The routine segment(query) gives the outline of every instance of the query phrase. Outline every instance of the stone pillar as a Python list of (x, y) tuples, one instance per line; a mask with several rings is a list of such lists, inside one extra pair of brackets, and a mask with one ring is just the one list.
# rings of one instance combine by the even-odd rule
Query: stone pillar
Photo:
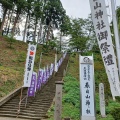
[(106, 117), (105, 110), (105, 102), (104, 89), (104, 85), (105, 84), (101, 83), (99, 85), (99, 91), (100, 105), (100, 109), (101, 115), (102, 117)]
[(62, 89), (63, 81), (59, 81), (55, 82), (56, 84), (56, 89), (55, 102), (55, 109), (54, 116), (54, 120), (61, 120), (61, 116), (62, 102)]

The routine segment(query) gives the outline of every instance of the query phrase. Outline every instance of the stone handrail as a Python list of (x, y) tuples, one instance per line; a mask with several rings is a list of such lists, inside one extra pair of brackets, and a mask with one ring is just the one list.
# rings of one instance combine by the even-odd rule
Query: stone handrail
[(13, 97), (17, 95), (21, 90), (22, 87), (18, 88), (17, 89), (13, 91), (9, 94), (0, 100), (0, 106), (1, 106), (8, 101)]

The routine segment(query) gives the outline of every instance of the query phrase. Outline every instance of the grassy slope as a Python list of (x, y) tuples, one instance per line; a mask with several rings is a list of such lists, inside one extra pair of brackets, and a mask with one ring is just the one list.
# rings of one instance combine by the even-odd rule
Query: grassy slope
[[(6, 95), (10, 92), (19, 87), (22, 85), (23, 85), (23, 78), (25, 65), (27, 52), (28, 44), (20, 41), (16, 41), (15, 44), (14, 42), (11, 48), (10, 47), (9, 43), (4, 38), (0, 37), (0, 99)], [(43, 54), (42, 59), (41, 67), (43, 67), (47, 65), (47, 64), (50, 65), (50, 63), (54, 62), (54, 56), (55, 52), (53, 51), (48, 54)], [(39, 46), (38, 44), (37, 51), (35, 61), (34, 67), (34, 71), (38, 72), (39, 66), (40, 54), (42, 50), (42, 46)]]

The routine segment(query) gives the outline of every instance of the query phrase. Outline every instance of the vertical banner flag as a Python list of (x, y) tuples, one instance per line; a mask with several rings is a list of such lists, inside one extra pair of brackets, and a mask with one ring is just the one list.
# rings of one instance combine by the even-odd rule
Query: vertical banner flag
[(44, 67), (42, 80), (42, 83), (45, 84), (47, 80), (46, 77), (46, 72), (45, 67)]
[(60, 66), (60, 59), (58, 62), (58, 69)]
[(36, 89), (37, 79), (37, 73), (35, 72), (33, 72), (31, 80), (31, 84), (29, 88), (28, 89), (28, 96), (35, 96)]
[(91, 9), (93, 22), (96, 34), (96, 35), (98, 42), (100, 50), (104, 65), (106, 69), (106, 71), (109, 81), (111, 89), (112, 95), (113, 96), (119, 96), (120, 94), (120, 85), (119, 81), (118, 72), (116, 61), (116, 59), (113, 47), (111, 35), (108, 19), (108, 17), (106, 9), (105, 1), (103, 0), (89, 0), (90, 2)]
[(50, 74), (49, 66), (47, 65), (46, 74), (47, 72), (46, 76), (48, 81)]
[(81, 99), (81, 120), (87, 120), (87, 119), (91, 120), (95, 120), (95, 96), (94, 94), (95, 92), (94, 87), (95, 89), (94, 82), (94, 71), (93, 56), (79, 56), (80, 74), (80, 83)]
[(38, 91), (41, 87), (42, 80), (43, 74), (43, 69), (39, 69), (37, 81), (37, 89)]
[(57, 66), (57, 54), (55, 54), (55, 67), (54, 71), (57, 72), (58, 71)]
[(29, 44), (28, 46), (28, 50), (26, 62), (25, 69), (24, 79), (24, 83), (23, 87), (30, 87), (32, 74), (34, 65), (34, 61), (36, 52), (36, 45)]
[(54, 68), (54, 64), (51, 63), (50, 71), (50, 75), (52, 75)]

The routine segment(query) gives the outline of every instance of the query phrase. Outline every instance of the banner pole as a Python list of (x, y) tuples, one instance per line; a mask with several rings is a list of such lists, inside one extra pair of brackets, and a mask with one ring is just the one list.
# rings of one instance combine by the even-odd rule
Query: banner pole
[(25, 109), (27, 104), (28, 98), (28, 89), (27, 91), (27, 95), (25, 105)]
[(111, 0), (111, 5), (112, 13), (113, 23), (114, 33), (115, 37), (116, 49), (117, 56), (118, 60), (117, 58), (118, 64), (118, 72), (120, 78), (120, 53), (119, 55), (120, 48), (120, 44), (119, 33), (118, 28), (116, 14), (115, 7), (114, 3), (115, 5), (114, 0)]
[(20, 114), (20, 109), (22, 98), (23, 87), (22, 86), (21, 91), (20, 100), (18, 109), (17, 116), (18, 117), (19, 112)]

